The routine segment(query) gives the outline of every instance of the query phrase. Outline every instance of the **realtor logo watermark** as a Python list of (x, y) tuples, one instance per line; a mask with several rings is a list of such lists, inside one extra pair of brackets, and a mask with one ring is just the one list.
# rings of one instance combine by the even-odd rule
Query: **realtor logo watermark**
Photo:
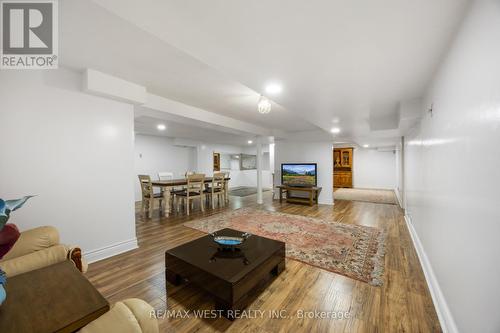
[(57, 0), (38, 0), (24, 1), (0, 0), (0, 6), (1, 30), (0, 35), (1, 39), (0, 64), (0, 69), (54, 69), (58, 67), (58, 31)]

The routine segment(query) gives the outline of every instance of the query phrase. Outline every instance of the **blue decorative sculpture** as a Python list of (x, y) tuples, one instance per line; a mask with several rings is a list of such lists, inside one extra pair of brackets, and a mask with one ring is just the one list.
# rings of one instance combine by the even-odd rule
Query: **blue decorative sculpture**
[[(7, 224), (10, 217), (10, 213), (22, 207), (27, 200), (34, 196), (26, 196), (20, 199), (10, 200), (5, 201), (0, 198), (0, 260), (11, 249), (19, 237), (20, 234), (15, 224)], [(6, 292), (4, 288), (6, 281), (6, 274), (0, 268), (0, 305), (5, 301), (6, 297)]]
[(5, 301), (6, 297), (6, 292), (4, 288), (4, 284), (6, 283), (6, 278), (5, 274), (1, 269), (0, 272), (0, 305)]
[(0, 199), (0, 232), (9, 219), (10, 215), (11, 212), (16, 210), (22, 207), (27, 200), (34, 196), (25, 196), (24, 198), (4, 201), (3, 199)]

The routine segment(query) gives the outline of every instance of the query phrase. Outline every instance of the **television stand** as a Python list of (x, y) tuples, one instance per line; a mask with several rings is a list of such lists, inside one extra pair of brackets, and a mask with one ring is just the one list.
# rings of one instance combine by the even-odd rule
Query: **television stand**
[[(311, 206), (318, 203), (319, 195), (323, 187), (319, 187), (313, 186), (312, 187), (298, 186), (280, 185), (275, 187), (279, 189), (279, 199), (281, 204), (283, 197), (283, 193), (286, 192), (286, 201), (289, 203), (297, 203), (308, 204)], [(294, 192), (303, 192), (308, 194), (308, 196), (301, 196), (293, 195)]]

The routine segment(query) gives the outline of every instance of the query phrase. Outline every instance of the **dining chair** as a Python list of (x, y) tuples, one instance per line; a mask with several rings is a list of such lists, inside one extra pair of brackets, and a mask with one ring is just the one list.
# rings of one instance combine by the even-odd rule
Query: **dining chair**
[[(196, 171), (186, 171), (184, 175), (187, 180), (187, 178), (188, 176), (196, 174)], [(186, 188), (186, 186), (183, 186), (182, 189), (185, 190)]]
[(225, 204), (226, 194), (225, 177), (225, 173), (221, 172), (213, 173), (212, 182), (204, 192), (207, 197), (211, 200), (212, 208), (213, 210), (215, 207), (215, 197), (217, 196), (218, 202), (220, 206), (222, 196), (222, 203)]
[(159, 208), (161, 212), (162, 207), (162, 203), (164, 198), (162, 193), (154, 193), (150, 175), (138, 175), (140, 183), (142, 195), (141, 209), (144, 217), (150, 217), (151, 219), (153, 213), (154, 205), (155, 200), (159, 202)]
[(185, 174), (186, 179), (188, 176), (196, 174), (196, 172), (194, 171), (186, 171)]
[(170, 180), (174, 179), (174, 173), (172, 172), (158, 172), (158, 178), (160, 181), (163, 180)]
[[(178, 187), (173, 187), (170, 189), (170, 193), (172, 197), (172, 198), (171, 202), (174, 208), (176, 205), (176, 195), (181, 192), (185, 190), (185, 186), (176, 186)], [(174, 178), (174, 173), (169, 171), (165, 171), (163, 172), (158, 172), (158, 178), (160, 181), (163, 180), (173, 180)], [(162, 194), (163, 192), (163, 187), (162, 189)]]
[[(190, 170), (186, 171), (184, 175), (187, 180), (187, 178), (188, 176), (196, 174), (196, 171), (188, 171)], [(184, 186), (183, 185), (182, 190), (185, 190), (186, 188), (186, 186)]]
[(177, 211), (179, 211), (179, 201), (185, 203), (187, 215), (191, 214), (190, 213), (190, 204), (192, 200), (199, 199), (200, 201), (200, 206), (202, 211), (204, 211), (204, 196), (205, 174), (193, 174), (187, 176), (187, 185), (185, 190), (175, 195), (180, 199), (177, 203)]

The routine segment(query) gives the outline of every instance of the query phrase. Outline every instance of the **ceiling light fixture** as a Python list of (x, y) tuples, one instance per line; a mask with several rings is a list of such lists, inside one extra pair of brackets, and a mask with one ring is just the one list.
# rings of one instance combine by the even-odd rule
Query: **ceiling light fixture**
[(158, 124), (157, 127), (158, 130), (162, 131), (166, 130), (166, 125), (164, 124)]
[(265, 96), (261, 95), (257, 105), (259, 113), (264, 114), (266, 114), (270, 112), (271, 110), (271, 102)]
[(330, 131), (331, 133), (336, 134), (340, 133), (340, 128), (337, 127), (333, 127)]
[(248, 144), (252, 144), (254, 142), (252, 140), (248, 140), (247, 142)]
[(364, 148), (369, 148), (369, 145), (368, 144), (364, 144), (363, 147)]
[(265, 89), (266, 93), (271, 94), (278, 94), (282, 92), (282, 86), (276, 83), (271, 83), (267, 85)]

